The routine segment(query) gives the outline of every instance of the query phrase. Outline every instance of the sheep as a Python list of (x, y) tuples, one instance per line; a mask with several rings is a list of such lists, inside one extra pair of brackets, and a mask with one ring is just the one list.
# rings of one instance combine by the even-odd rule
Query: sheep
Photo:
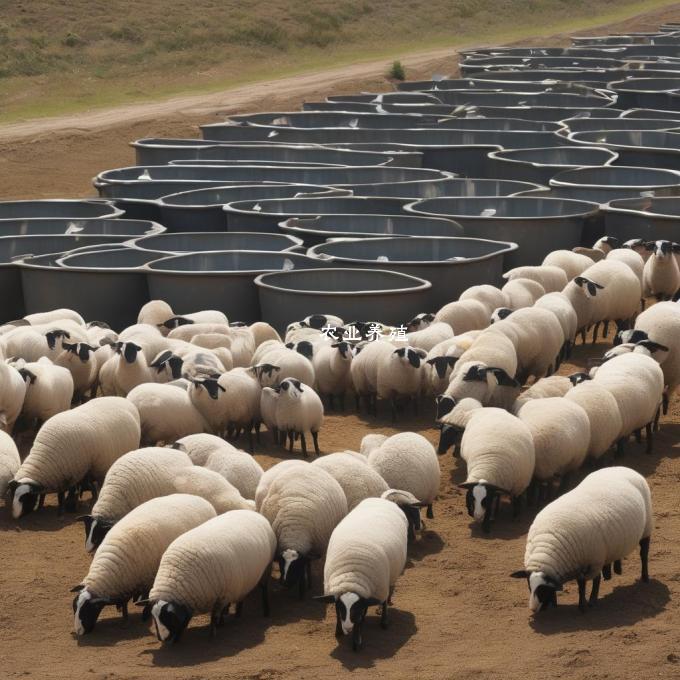
[(217, 310), (202, 310), (197, 312), (180, 315), (174, 315), (170, 318), (165, 320), (161, 325), (171, 331), (181, 326), (196, 324), (221, 324), (228, 325), (228, 320), (225, 314)]
[(104, 606), (114, 604), (122, 610), (123, 617), (127, 619), (127, 608), (129, 600), (146, 596), (152, 586), (163, 554), (175, 538), (215, 517), (215, 510), (209, 502), (197, 496), (185, 494), (173, 494), (149, 500), (130, 512), (108, 532), (94, 557), (87, 574), (80, 584), (70, 590), (76, 593), (73, 603), (75, 633), (80, 636), (92, 632)]
[(320, 345), (314, 355), (312, 360), (316, 381), (315, 386), (321, 396), (327, 396), (330, 408), (333, 408), (334, 397), (338, 395), (342, 411), (345, 407), (345, 394), (351, 386), (351, 365), (353, 358), (352, 348), (348, 342), (342, 341), (336, 343)]
[(664, 382), (667, 388), (664, 392), (663, 403), (663, 414), (667, 413), (670, 398), (674, 393), (680, 383), (680, 305), (672, 302), (662, 302), (654, 305), (640, 314), (637, 318), (632, 333), (636, 333), (635, 342), (647, 339), (659, 343), (668, 349), (667, 354), (659, 356), (659, 360), (664, 376)]
[(368, 434), (363, 437), (360, 444), (360, 455), (367, 457), (374, 450), (378, 448), (388, 439), (388, 435), (376, 434)]
[(483, 284), (470, 287), (460, 295), (459, 300), (462, 301), (473, 299), (479, 302), (485, 306), (487, 312), (487, 316), (490, 317), (493, 311), (500, 307), (507, 307), (509, 303), (506, 294), (500, 289), (494, 286), (487, 284)]
[(151, 360), (169, 348), (169, 341), (160, 333), (159, 329), (153, 326), (144, 324), (136, 324), (125, 329), (119, 334), (117, 343), (134, 343), (140, 348), (147, 360)]
[(147, 324), (159, 328), (167, 334), (168, 329), (164, 326), (164, 322), (173, 317), (174, 313), (169, 304), (162, 300), (154, 299), (142, 306), (138, 314), (137, 324)]
[(547, 292), (541, 284), (528, 278), (516, 278), (507, 282), (502, 289), (508, 300), (508, 308), (514, 311), (523, 308), (532, 306), (536, 300)]
[[(551, 503), (538, 513), (529, 530), (524, 561), (525, 569), (511, 574), (516, 578), (527, 578), (530, 592), (529, 607), (535, 613), (557, 604), (556, 594), (567, 581), (576, 578), (579, 592), (579, 609), (583, 611), (597, 603), (602, 573), (611, 575), (611, 563), (620, 571), (620, 561), (639, 544), (641, 563), (641, 581), (649, 581), (648, 564), (649, 548), (653, 522), (651, 495), (647, 482), (640, 474), (626, 467), (611, 467), (591, 473), (574, 489)], [(586, 601), (586, 581), (592, 579), (593, 583), (590, 598)]]
[(35, 424), (41, 424), (57, 413), (69, 410), (74, 395), (74, 385), (72, 375), (68, 369), (53, 364), (48, 358), (44, 357), (37, 362), (25, 363), (21, 362), (19, 372), (26, 382), (26, 392), (22, 409), (22, 417)]
[(623, 243), (621, 247), (625, 249), (630, 249), (639, 254), (642, 258), (645, 263), (649, 258), (651, 254), (651, 251), (647, 250), (645, 240), (641, 238), (635, 238), (627, 241)]
[[(515, 268), (508, 271), (503, 274), (503, 279), (510, 281), (521, 278), (532, 280), (541, 285), (546, 293), (557, 292), (562, 290), (566, 285), (568, 280), (564, 270), (558, 267), (549, 265), (542, 265), (538, 266), (524, 266)], [(512, 307), (509, 300), (507, 304), (501, 305), (496, 305), (496, 307)]]
[(532, 386), (522, 393), (516, 400), (512, 410), (516, 414), (523, 405), (528, 401), (534, 399), (542, 399), (552, 397), (564, 397), (573, 386), (570, 377), (553, 375), (539, 379)]
[(540, 297), (534, 304), (535, 307), (549, 310), (556, 316), (561, 326), (565, 340), (558, 364), (564, 359), (571, 355), (571, 349), (574, 344), (578, 325), (578, 318), (573, 306), (563, 292), (552, 292)]
[(517, 412), (517, 417), (526, 424), (534, 440), (535, 462), (534, 476), (550, 495), (552, 488), (552, 480), (557, 477), (561, 479), (563, 490), (567, 486), (570, 473), (579, 468), (585, 459), (590, 445), (590, 421), (584, 409), (575, 402), (561, 397), (548, 397), (548, 398), (528, 400)]
[(655, 360), (643, 354), (635, 352), (615, 357), (600, 366), (593, 377), (593, 383), (605, 388), (615, 397), (621, 416), (622, 424), (617, 451), (619, 455), (623, 452), (624, 441), (634, 432), (639, 442), (641, 428), (645, 426), (647, 435), (647, 453), (652, 451), (652, 424), (662, 402), (664, 387), (664, 376), (661, 368)]
[(404, 570), (407, 556), (407, 525), (403, 515), (393, 503), (383, 498), (368, 498), (363, 501), (342, 520), (334, 530), (330, 540), (324, 570), (324, 596), (319, 599), (336, 604), (336, 636), (352, 634), (353, 649), (357, 652), (363, 645), (362, 630), (368, 606), (381, 605), (381, 628), (387, 628), (388, 607), (397, 580)]
[(11, 366), (0, 360), (0, 431), (11, 434), (14, 428), (14, 425), (21, 412), (27, 388), (26, 383), (18, 370)]
[(482, 522), (483, 531), (490, 532), (492, 519), (497, 515), (501, 494), (510, 496), (515, 517), (519, 512), (520, 499), (531, 483), (535, 465), (535, 452), (533, 438), (527, 424), (501, 408), (482, 408), (480, 403), (472, 399), (463, 399), (450, 414), (447, 427), (443, 429), (439, 450), (443, 453), (463, 429), (460, 445), (461, 458), (467, 463), (466, 481), (458, 486), (466, 491), (466, 505), (468, 514), (476, 522)]
[(591, 381), (586, 381), (573, 386), (563, 397), (581, 406), (588, 416), (590, 427), (590, 439), (587, 456), (592, 459), (597, 460), (618, 440), (622, 425), (621, 415), (616, 401), (609, 391)]
[(276, 425), (279, 431), (288, 434), (290, 451), (292, 451), (295, 440), (299, 434), (303, 456), (307, 456), (305, 432), (310, 432), (313, 440), (314, 449), (317, 456), (320, 455), (318, 440), (318, 433), (323, 423), (324, 417), (323, 403), (318, 395), (310, 386), (293, 379), (287, 378), (282, 381), (277, 389), (278, 393), (278, 398), (276, 402), (275, 417)]
[(127, 400), (137, 408), (140, 417), (142, 437), (142, 442), (152, 444), (172, 442), (187, 435), (210, 431), (210, 426), (190, 398), (189, 393), (166, 384), (144, 383), (131, 390), (127, 396)]
[(276, 477), (283, 472), (291, 468), (308, 465), (307, 461), (296, 459), (289, 459), (277, 463), (270, 468), (266, 470), (260, 479), (256, 489), (255, 498), (256, 509), (260, 511), (261, 505), (264, 499), (269, 492), (269, 488)]
[(46, 422), (38, 432), (30, 452), (21, 465), (9, 487), (13, 495), (12, 513), (15, 520), (38, 508), (42, 496), (47, 493), (58, 492), (59, 512), (63, 512), (65, 505), (64, 492), (68, 489), (69, 497), (66, 504), (71, 509), (75, 503), (75, 485), (86, 479), (100, 484), (112, 464), (125, 453), (138, 448), (140, 439), (140, 419), (136, 408), (125, 399), (114, 397), (102, 397), (90, 401), (71, 410), (56, 414)]
[(277, 539), (277, 551), (282, 583), (289, 587), (298, 584), (300, 597), (304, 598), (305, 588), (311, 579), (311, 560), (323, 556), (333, 530), (347, 513), (347, 501), (342, 486), (327, 472), (317, 465), (291, 466), (280, 472), (271, 481), (266, 495), (257, 506), (258, 510), (271, 524)]
[(468, 299), (451, 302), (443, 307), (436, 313), (434, 322), (444, 322), (451, 326), (455, 335), (461, 334), (471, 330), (486, 328), (489, 324), (489, 315), (486, 305), (475, 299)]
[(423, 377), (422, 362), (427, 356), (425, 351), (408, 346), (403, 346), (381, 356), (378, 362), (377, 371), (377, 396), (382, 399), (390, 399), (392, 414), (392, 419), (396, 421), (397, 400), (401, 397), (412, 400), (417, 412), (417, 401), (421, 392)]
[(437, 344), (428, 352), (424, 364), (430, 368), (425, 368), (423, 378), (425, 382), (424, 391), (429, 394), (440, 395), (445, 391), (450, 381), (452, 373), (458, 360), (471, 345), (481, 332), (471, 331), (460, 336), (456, 336)]
[(65, 308), (61, 308), (45, 312), (35, 313), (24, 316), (23, 319), (31, 325), (35, 326), (47, 324), (64, 319), (68, 319), (84, 327), (85, 323), (83, 318), (80, 314), (73, 310)]
[(247, 367), (251, 365), (252, 359), (257, 346), (254, 337), (249, 328), (231, 327), (227, 336), (231, 339), (230, 350), (234, 367)]
[(674, 253), (680, 252), (680, 245), (664, 240), (646, 243), (647, 249), (654, 254), (645, 263), (643, 272), (642, 291), (645, 298), (654, 296), (658, 300), (668, 300), (674, 297), (680, 287), (680, 271)]
[(517, 310), (501, 321), (494, 324), (494, 330), (502, 333), (510, 339), (515, 347), (518, 367), (515, 375), (518, 381), (523, 384), (532, 376), (539, 378), (552, 373), (555, 368), (563, 347), (565, 340), (561, 325), (556, 315), (543, 307), (528, 307)]
[(427, 518), (433, 518), (433, 503), (438, 494), (440, 481), (440, 469), (436, 452), (430, 442), (421, 435), (413, 432), (402, 432), (387, 438), (369, 452), (367, 458), (369, 465), (375, 469), (391, 488), (404, 490), (413, 494), (423, 505), (427, 506)]
[(255, 503), (251, 500), (243, 498), (235, 487), (217, 472), (193, 465), (190, 458), (183, 451), (159, 447), (149, 447), (129, 452), (116, 461), (107, 474), (99, 496), (90, 513), (79, 518), (84, 524), (87, 552), (93, 552), (113, 525), (133, 509), (150, 499), (175, 493), (186, 493), (200, 496), (210, 502), (218, 513), (234, 509), (254, 509)]
[(257, 513), (247, 510), (236, 510), (218, 516), (181, 535), (174, 540), (163, 555), (148, 600), (137, 603), (150, 608), (155, 625), (157, 638), (162, 642), (177, 642), (194, 615), (211, 611), (210, 630), (212, 636), (224, 622), (224, 617), (232, 603), (236, 604), (236, 615), (240, 615), (244, 598), (259, 584), (262, 590), (264, 616), (269, 615), (268, 588), (272, 560), (276, 547), (276, 538), (266, 519)]
[(7, 492), (10, 482), (13, 480), (21, 462), (18, 449), (11, 436), (4, 431), (0, 431), (0, 498), (4, 498)]
[(93, 389), (98, 380), (98, 365), (94, 354), (98, 348), (87, 343), (67, 343), (62, 343), (63, 351), (54, 359), (54, 364), (67, 369), (71, 373), (73, 384), (73, 390), (76, 401), (82, 401), (88, 391), (91, 397), (94, 397)]
[[(214, 364), (217, 363), (222, 366), (221, 373), (225, 370), (231, 370), (234, 366), (234, 359), (231, 349), (231, 338), (217, 333), (203, 333), (192, 336), (191, 343), (187, 345), (196, 353), (200, 355), (205, 354), (204, 350), (209, 350), (207, 353), (210, 358), (210, 362)], [(191, 373), (191, 362), (193, 358), (189, 352), (190, 357), (183, 357), (185, 361), (188, 361), (189, 365), (184, 372)], [(205, 369), (198, 362), (198, 366), (205, 374)], [(172, 342), (184, 342), (180, 341), (172, 340)], [(195, 361), (202, 357), (196, 357)]]
[(432, 312), (428, 313), (419, 313), (406, 324), (406, 331), (407, 333), (420, 331), (426, 329), (434, 322), (435, 316)]
[(378, 368), (383, 359), (392, 354), (396, 349), (392, 343), (386, 340), (378, 340), (369, 342), (359, 350), (352, 362), (350, 371), (357, 401), (357, 410), (360, 410), (362, 398), (366, 402), (367, 410), (375, 414), (377, 410), (376, 402), (378, 389)]
[(543, 260), (542, 265), (547, 265), (560, 267), (565, 273), (569, 281), (582, 274), (582, 272), (595, 262), (590, 257), (566, 250), (556, 250), (548, 254)]
[(154, 382), (154, 373), (150, 366), (141, 346), (131, 341), (120, 341), (114, 346), (115, 354), (101, 366), (99, 379), (103, 396), (125, 396), (138, 385)]
[(453, 330), (449, 324), (444, 322), (435, 322), (423, 329), (405, 334), (406, 336), (408, 345), (428, 352), (435, 346), (440, 343), (454, 338), (454, 334)]
[(263, 473), (263, 469), (252, 456), (236, 448), (218, 437), (208, 434), (189, 435), (179, 440), (174, 444), (181, 450), (187, 452), (193, 463), (220, 474), (237, 489), (245, 499), (254, 499), (256, 490)]
[[(260, 377), (260, 383), (263, 387), (268, 386), (270, 387), (278, 384), (279, 379), (290, 378), (294, 378), (305, 384), (313, 385), (315, 381), (315, 374), (313, 365), (308, 359), (297, 352), (283, 346), (279, 346), (261, 354), (258, 358), (255, 365), (260, 365), (267, 364), (278, 367), (279, 370), (276, 376), (272, 375)], [(264, 348), (264, 343), (260, 348)], [(255, 354), (253, 358), (255, 361)]]
[(609, 260), (618, 260), (629, 266), (630, 268), (635, 274), (642, 285), (645, 260), (641, 257), (639, 253), (632, 249), (626, 248), (616, 248), (608, 252), (606, 259)]
[(249, 326), (249, 329), (254, 339), (256, 348), (260, 346), (264, 342), (268, 340), (276, 340), (280, 342), (281, 338), (279, 334), (272, 326), (267, 323), (259, 321), (254, 323)]
[(24, 326), (16, 328), (3, 336), (2, 341), (5, 356), (19, 358), (31, 362), (36, 361), (45, 356), (53, 360), (62, 352), (62, 342), (64, 338), (73, 339), (80, 341), (88, 341), (83, 329), (82, 336), (76, 338), (74, 329), (66, 330), (59, 325), (44, 326)]

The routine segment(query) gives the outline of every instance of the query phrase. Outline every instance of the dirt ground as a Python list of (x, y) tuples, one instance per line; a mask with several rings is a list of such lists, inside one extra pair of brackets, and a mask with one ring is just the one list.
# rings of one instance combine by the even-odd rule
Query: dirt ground
[[(676, 399), (663, 423), (651, 456), (631, 440), (624, 462), (644, 474), (652, 487), (656, 518), (650, 556), (651, 583), (638, 584), (639, 564), (634, 554), (624, 562), (624, 575), (603, 584), (599, 606), (583, 615), (576, 609), (576, 584), (569, 584), (560, 598), (561, 606), (531, 619), (526, 585), (507, 576), (522, 565), (525, 537), (533, 516), (525, 510), (519, 521), (511, 521), (507, 507), (489, 536), (471, 528), (459, 484), (465, 478), (463, 465), (449, 454), (441, 458), (441, 487), (434, 518), (410, 551), (410, 562), (398, 584), (389, 631), (381, 631), (375, 615), (366, 623), (364, 652), (355, 655), (345, 639), (339, 645), (334, 638), (334, 612), (311, 600), (299, 602), (293, 593), (277, 589), (273, 595), (271, 619), (261, 618), (257, 597), (247, 600), (242, 620), (230, 620), (214, 640), (208, 637), (207, 617), (196, 617), (180, 645), (163, 649), (135, 611), (125, 623), (114, 612), (105, 610), (93, 634), (79, 640), (74, 637), (70, 590), (89, 569), (82, 528), (71, 515), (59, 519), (51, 498), (46, 509), (17, 522), (0, 515), (0, 678), (93, 678), (99, 680), (245, 678), (330, 678), (352, 673), (355, 677), (525, 679), (563, 678), (597, 680), (646, 677), (680, 678), (680, 612), (676, 603), (680, 587), (680, 517), (677, 486), (680, 481), (680, 400)], [(132, 163), (133, 155), (126, 142), (142, 136), (194, 136), (208, 116), (179, 112), (168, 117), (85, 132), (69, 131), (0, 144), (0, 192), (4, 198), (88, 195), (90, 178), (100, 169)], [(378, 418), (329, 414), (319, 439), (324, 453), (359, 447), (362, 436), (370, 432), (419, 431), (436, 444), (432, 410), (417, 418), (405, 417), (394, 427), (383, 405)], [(285, 109), (332, 92), (385, 87), (376, 77), (351, 83), (319, 82), (314, 88), (241, 103), (239, 109)], [(680, 17), (677, 7), (608, 28), (612, 30), (643, 30)], [(265, 434), (256, 457), (265, 468), (289, 456), (269, 444)], [(599, 356), (608, 346), (578, 347), (564, 374), (584, 366), (588, 357)], [(425, 64), (412, 77), (451, 70), (452, 57)], [(321, 592), (321, 570), (316, 565), (314, 593)], [(564, 41), (565, 36), (537, 39), (534, 44)]]

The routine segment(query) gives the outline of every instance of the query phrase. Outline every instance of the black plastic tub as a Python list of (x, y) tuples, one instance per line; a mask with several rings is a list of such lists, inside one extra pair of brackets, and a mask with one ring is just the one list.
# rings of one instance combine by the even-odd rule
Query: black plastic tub
[(188, 233), (168, 233), (155, 236), (148, 236), (135, 239), (127, 243), (131, 247), (176, 255), (197, 252), (232, 251), (243, 250), (269, 252), (289, 252), (298, 251), (302, 244), (302, 239), (289, 235), (277, 233), (229, 232), (190, 232)]
[(305, 247), (309, 248), (334, 238), (374, 238), (384, 236), (402, 237), (425, 236), (449, 237), (462, 236), (464, 232), (463, 227), (452, 220), (441, 218), (434, 218), (410, 215), (348, 214), (332, 214), (301, 218), (291, 218), (282, 222), (278, 226), (282, 232), (303, 239)]
[(409, 199), (365, 197), (343, 197), (339, 198), (270, 199), (255, 201), (238, 201), (223, 206), (229, 231), (278, 232), (278, 224), (290, 218), (320, 215), (364, 215), (368, 214), (387, 215), (403, 215), (403, 206), (413, 201)]
[(641, 238), (647, 241), (668, 240), (675, 242), (680, 241), (680, 198), (672, 197), (645, 197), (614, 200), (603, 207), (606, 233), (617, 237), (623, 242), (630, 239)]
[(610, 107), (600, 108), (562, 107), (548, 106), (485, 107), (476, 106), (470, 115), (492, 118), (505, 117), (524, 120), (560, 122), (564, 119), (578, 116), (586, 118), (618, 118), (624, 111)]
[(560, 198), (564, 198), (588, 201), (602, 204), (620, 198), (630, 198), (642, 196), (680, 196), (680, 172), (650, 168), (625, 166), (607, 167), (574, 168), (560, 172), (550, 180), (551, 191)]
[(617, 94), (617, 104), (624, 109), (638, 108), (663, 109), (675, 109), (671, 94), (680, 90), (680, 78), (649, 78), (643, 77), (611, 82), (607, 87)]
[(609, 165), (617, 159), (618, 155), (611, 150), (595, 147), (574, 147), (561, 146), (555, 147), (501, 151), (489, 153), (489, 173), (501, 178), (508, 179), (512, 178), (547, 186), (551, 178), (561, 171), (575, 167), (600, 166)]
[(0, 221), (5, 220), (52, 218), (81, 219), (116, 218), (125, 214), (111, 202), (94, 200), (75, 200), (46, 199), (38, 200), (0, 201)]
[(223, 311), (230, 320), (251, 323), (262, 319), (257, 288), (254, 283), (255, 278), (264, 272), (325, 267), (323, 262), (302, 254), (253, 251), (222, 251), (220, 252), (195, 253), (164, 258), (151, 263), (146, 268), (149, 291), (152, 299), (163, 299), (176, 309), (195, 308), (199, 303), (201, 308)]
[(31, 218), (31, 219), (3, 220), (0, 224), (0, 237), (9, 236), (44, 235), (111, 235), (131, 238), (141, 236), (161, 233), (165, 232), (165, 227), (156, 222), (126, 219), (104, 219)]
[(588, 222), (597, 218), (599, 210), (598, 204), (581, 201), (531, 197), (506, 197), (502, 198), (443, 198), (419, 201), (405, 206), (404, 211), (422, 215), (447, 217), (461, 224), (467, 237), (506, 241), (518, 243), (519, 249), (506, 256), (505, 267), (509, 269), (517, 266), (540, 264), (549, 252), (559, 249), (570, 249), (580, 244), (583, 230), (588, 228)]
[(260, 275), (256, 279), (263, 319), (282, 332), (290, 322), (314, 313), (334, 314), (345, 319), (369, 319), (379, 317), (382, 322), (395, 325), (403, 323), (426, 308), (428, 291), (431, 285), (428, 281), (397, 272), (370, 269), (328, 268), (324, 269), (279, 272)]
[(314, 246), (308, 250), (307, 254), (325, 261), (329, 266), (389, 270), (411, 275), (429, 281), (432, 285), (428, 293), (426, 310), (436, 310), (459, 297), (462, 292), (471, 286), (485, 283), (500, 284), (504, 266), (504, 256), (517, 249), (517, 245), (512, 243), (466, 238), (419, 237), (403, 238), (385, 238), (349, 239), (336, 240)]
[(117, 331), (135, 323), (139, 310), (149, 299), (144, 264), (167, 254), (121, 247), (98, 251), (78, 252), (41, 256), (26, 259), (20, 266), (27, 313), (41, 312), (64, 307), (74, 309), (86, 319), (104, 321)]
[(604, 119), (571, 118), (561, 122), (566, 126), (559, 134), (567, 137), (570, 133), (579, 132), (604, 131), (621, 131), (656, 130), (664, 131), (680, 128), (680, 121), (675, 122), (667, 119), (636, 119), (628, 118)]
[(227, 221), (223, 208), (225, 204), (237, 201), (295, 197), (301, 195), (351, 195), (349, 191), (313, 185), (297, 184), (264, 183), (253, 185), (237, 185), (190, 191), (171, 194), (158, 199), (161, 221), (169, 232), (208, 231), (226, 231)]
[(378, 105), (392, 103), (417, 104), (438, 103), (437, 98), (430, 94), (426, 94), (422, 92), (409, 92), (399, 91), (403, 88), (398, 87), (398, 91), (377, 93), (371, 93), (331, 95), (326, 98), (326, 102), (336, 103), (340, 102), (353, 103), (372, 103)]
[(0, 237), (0, 289), (4, 292), (0, 301), (0, 324), (26, 315), (24, 300), (24, 295), (31, 296), (33, 291), (23, 291), (20, 269), (18, 265), (22, 258), (31, 255), (37, 256), (52, 253), (58, 253), (89, 245), (98, 245), (125, 241), (127, 236), (101, 235), (38, 235), (34, 236)]
[(237, 124), (273, 128), (289, 127), (294, 128), (347, 128), (370, 129), (389, 129), (412, 128), (436, 126), (438, 122), (438, 117), (432, 116), (417, 116), (413, 114), (404, 115), (380, 113), (332, 112), (315, 111), (296, 112), (276, 112), (258, 113), (230, 116), (229, 120)]
[(532, 106), (579, 107), (588, 108), (605, 107), (614, 104), (614, 99), (603, 95), (587, 95), (550, 92), (534, 93), (512, 92), (506, 91), (500, 92), (473, 90), (436, 90), (437, 96), (446, 104), (457, 106), (494, 106), (499, 107)]

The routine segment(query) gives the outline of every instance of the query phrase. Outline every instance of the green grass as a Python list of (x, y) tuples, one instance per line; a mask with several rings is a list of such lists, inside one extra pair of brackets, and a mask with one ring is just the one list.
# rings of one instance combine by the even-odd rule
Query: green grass
[(6, 4), (0, 19), (0, 123), (193, 92), (211, 92), (248, 82), (384, 57), (387, 62), (427, 48), (513, 41), (529, 36), (584, 29), (671, 4), (666, 0), (594, 0), (390, 0), (379, 3), (362, 0), (272, 0), (266, 3), (244, 3), (240, 0), (68, 0), (22, 0)]

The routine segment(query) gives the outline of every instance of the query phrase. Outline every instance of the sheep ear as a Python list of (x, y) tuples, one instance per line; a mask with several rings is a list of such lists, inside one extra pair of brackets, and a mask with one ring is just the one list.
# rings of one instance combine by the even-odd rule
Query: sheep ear
[(145, 607), (149, 605), (151, 600), (147, 599), (141, 599), (143, 600), (138, 600), (134, 602), (134, 605), (140, 607)]
[(331, 595), (321, 595), (317, 596), (313, 596), (313, 600), (319, 601), (325, 603), (335, 603), (335, 596)]
[(651, 353), (655, 353), (657, 351), (661, 351), (668, 352), (669, 348), (668, 347), (650, 340), (644, 340), (636, 343), (636, 344), (644, 347), (650, 351)]
[(466, 373), (463, 377), (463, 381), (469, 382), (472, 381), (479, 381), (486, 382), (486, 369), (479, 366), (472, 366)]
[(7, 485), (7, 489), (9, 493), (13, 494), (16, 489), (19, 485), (19, 482), (15, 480), (11, 480)]
[(524, 579), (528, 578), (530, 574), (525, 570), (519, 570), (510, 574), (510, 577), (516, 579), (520, 578)]
[(75, 353), (75, 352), (77, 348), (77, 344), (73, 343), (74, 344), (70, 343), (63, 342), (62, 345), (63, 349)]
[(479, 483), (477, 482), (465, 482), (467, 483), (462, 483), (458, 485), (459, 488), (468, 490), (473, 488)]
[(79, 584), (70, 589), (69, 593), (70, 592), (75, 593), (75, 592), (79, 592), (85, 588), (84, 584)]
[(680, 253), (680, 244), (678, 243), (673, 243), (672, 246), (672, 252), (675, 253)]
[(298, 391), (303, 392), (302, 385), (301, 381), (297, 380), (292, 380), (293, 384), (296, 388)]
[(155, 368), (160, 372), (164, 364), (172, 355), (172, 350), (165, 350), (157, 355), (153, 362), (149, 364), (150, 367)]
[(520, 383), (512, 377), (502, 368), (495, 367), (487, 369), (495, 375), (498, 381), (498, 386), (505, 386), (517, 388), (521, 387)]
[(647, 251), (654, 251), (655, 247), (655, 242), (653, 241), (649, 241), (644, 243), (644, 246)]
[(366, 602), (367, 606), (377, 606), (382, 604), (381, 600), (378, 599), (374, 597), (369, 597), (371, 598), (366, 598)]
[(400, 348), (396, 350), (392, 353), (402, 357), (405, 355), (406, 349), (407, 348)]
[(295, 347), (295, 343), (291, 342), (289, 342), (285, 344), (285, 347), (289, 349), (293, 349)]
[(18, 371), (22, 377), (24, 381), (28, 380), (29, 384), (34, 384), (36, 379), (36, 375), (31, 371), (25, 368), (22, 368)]

